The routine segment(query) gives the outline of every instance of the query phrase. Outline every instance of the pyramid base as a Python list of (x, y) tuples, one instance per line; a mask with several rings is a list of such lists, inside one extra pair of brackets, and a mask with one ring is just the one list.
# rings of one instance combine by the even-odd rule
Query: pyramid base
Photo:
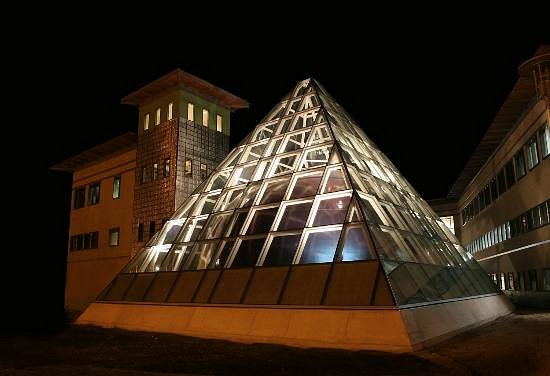
[(364, 307), (320, 307), (272, 306), (164, 304), (109, 302), (93, 302), (75, 322), (81, 325), (93, 325), (109, 328), (114, 327), (129, 330), (172, 333), (205, 338), (213, 338), (248, 343), (260, 342), (303, 347), (314, 347), (401, 352), (413, 351), (438, 342), (458, 333), (483, 324), (511, 312), (514, 307), (504, 295), (492, 295), (404, 309)]

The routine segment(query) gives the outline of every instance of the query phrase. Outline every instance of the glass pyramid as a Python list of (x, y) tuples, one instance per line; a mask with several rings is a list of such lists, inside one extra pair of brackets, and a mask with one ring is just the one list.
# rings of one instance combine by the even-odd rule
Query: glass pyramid
[[(281, 266), (309, 264), (335, 265), (374, 262), (380, 272), (368, 282), (358, 279), (359, 288), (374, 290), (379, 283), (388, 286), (392, 298), (383, 304), (409, 305), (499, 292), (496, 287), (471, 256), (466, 253), (455, 237), (388, 159), (317, 81), (309, 79), (299, 83), (226, 158), (208, 178), (202, 183), (104, 292), (99, 299), (112, 300), (166, 300), (176, 278), (189, 271), (249, 268), (256, 270)], [(156, 287), (150, 283), (156, 276), (174, 274), (170, 281), (161, 297), (147, 298)], [(132, 286), (143, 283), (142, 293), (134, 295), (127, 281), (133, 281)], [(195, 284), (213, 283), (203, 276)], [(330, 304), (325, 293), (321, 304)], [(374, 304), (371, 298), (364, 305)], [(241, 297), (236, 302), (247, 302)]]

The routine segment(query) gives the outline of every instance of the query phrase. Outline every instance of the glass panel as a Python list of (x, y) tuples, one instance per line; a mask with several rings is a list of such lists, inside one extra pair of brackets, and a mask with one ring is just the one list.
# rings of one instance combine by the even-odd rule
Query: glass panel
[(236, 208), (240, 203), (243, 197), (245, 189), (244, 187), (229, 190), (225, 190), (218, 202), (214, 211), (214, 212), (230, 210)]
[(233, 150), (220, 165), (219, 168), (225, 168), (235, 166), (240, 156), (244, 149), (245, 148), (239, 148)]
[(252, 161), (260, 159), (263, 155), (265, 148), (267, 144), (267, 141), (263, 141), (263, 142), (249, 146), (246, 148), (240, 161), (240, 163), (243, 163)]
[(266, 177), (268, 171), (272, 161), (272, 159), (267, 159), (269, 160), (264, 160), (260, 162), (257, 169), (256, 170), (252, 179), (252, 181), (256, 181), (261, 180), (261, 179)]
[(248, 214), (248, 210), (237, 212), (234, 216), (234, 219), (232, 223), (232, 227), (230, 227), (230, 232), (226, 235), (229, 237), (235, 236), (239, 234), (245, 221)]
[(320, 144), (331, 141), (332, 139), (330, 135), (329, 131), (326, 125), (321, 125), (323, 126), (316, 126), (314, 129), (309, 141), (309, 146)]
[(253, 137), (252, 142), (254, 142), (262, 140), (268, 138), (270, 138), (275, 130), (278, 121), (274, 121), (269, 123), (263, 124), (257, 128), (256, 132)]
[(272, 168), (271, 176), (287, 173), (294, 171), (296, 163), (298, 159), (299, 154), (293, 154), (289, 155), (275, 158), (274, 164)]
[(217, 242), (208, 242), (206, 243), (198, 243), (194, 246), (192, 255), (189, 260), (184, 267), (185, 270), (189, 270), (206, 269), (210, 262), (214, 252), (216, 248)]
[(302, 202), (296, 203), (285, 203), (280, 216), (280, 220), (277, 229), (278, 231), (283, 230), (300, 229), (305, 227), (308, 216), (312, 205), (312, 201)]
[(344, 233), (343, 239), (344, 243), (341, 254), (338, 261), (353, 261), (374, 259), (375, 258), (373, 254), (370, 250), (369, 244), (367, 240), (368, 235), (365, 228), (362, 224), (361, 226), (347, 226)]
[(315, 231), (306, 231), (304, 235), (304, 248), (300, 258), (299, 264), (332, 262), (333, 260), (341, 230), (341, 227), (337, 228), (331, 226), (327, 228), (315, 229)]
[(332, 168), (327, 171), (328, 177), (327, 175), (326, 181), (322, 190), (322, 193), (327, 193), (350, 189), (341, 166), (337, 168)]
[(211, 193), (202, 195), (194, 209), (194, 215), (199, 215), (208, 214), (212, 212), (215, 204), (219, 196), (219, 192), (217, 193)]
[(160, 267), (164, 260), (167, 255), (171, 245), (163, 245), (161, 246), (155, 246), (151, 248), (149, 260), (141, 272), (156, 272), (160, 270)]
[(293, 120), (291, 125), (290, 130), (291, 131), (311, 126), (315, 123), (319, 110), (318, 108), (309, 111), (303, 112), (296, 114)]
[(351, 196), (349, 193), (348, 195), (323, 199), (319, 199), (312, 226), (321, 226), (326, 225), (344, 223), (348, 206), (350, 202)]
[(190, 252), (191, 248), (190, 246), (182, 245), (175, 245), (170, 251), (168, 255), (165, 259), (160, 269), (162, 271), (178, 271), (183, 260), (185, 260)]
[(326, 165), (328, 162), (332, 145), (326, 146), (307, 151), (305, 153), (301, 167), (301, 169), (306, 169)]
[(275, 139), (270, 140), (269, 145), (266, 149), (265, 152), (265, 157), (273, 156), (277, 151), (281, 143), (282, 139), (282, 137), (278, 137)]
[(229, 186), (233, 186), (248, 183), (251, 179), (253, 173), (256, 168), (257, 164), (252, 164), (250, 165), (242, 166), (235, 168), (235, 170), (228, 185)]
[(168, 244), (173, 243), (183, 224), (184, 220), (175, 220), (173, 221), (169, 221), (165, 224), (163, 229), (162, 232), (159, 243), (166, 244)]
[(354, 198), (351, 203), (348, 211), (348, 215), (347, 222), (358, 222), (363, 221), (363, 217), (360, 210), (359, 206)]
[(236, 240), (229, 240), (221, 242), (217, 256), (213, 257), (209, 268), (214, 269), (224, 268), (226, 262)]
[[(205, 191), (215, 190), (222, 189), (225, 185), (230, 174), (230, 171), (226, 170), (227, 171), (222, 171), (217, 173), (213, 175), (205, 189)], [(203, 166), (202, 164), (201, 167)]]
[(290, 177), (280, 180), (270, 181), (266, 182), (262, 190), (263, 194), (260, 200), (259, 204), (266, 204), (271, 203), (278, 202), (282, 201), (289, 183)]
[(278, 210), (278, 206), (273, 208), (254, 209), (251, 220), (246, 233), (248, 235), (265, 233), (269, 232), (270, 228), (274, 221), (275, 216)]
[(248, 186), (244, 195), (242, 202), (240, 206), (243, 207), (250, 207), (254, 201), (256, 197), (256, 195), (260, 187), (260, 183), (255, 183), (255, 184)]
[(293, 180), (292, 187), (290, 191), (291, 193), (289, 198), (292, 199), (307, 197), (312, 196), (316, 194), (322, 177), (322, 171), (318, 171), (310, 174), (304, 175), (294, 175)]
[(257, 261), (265, 240), (265, 236), (264, 238), (242, 240), (235, 256), (231, 264), (231, 268), (244, 267), (250, 267), (255, 265)]
[(267, 266), (288, 265), (292, 264), (295, 254), (301, 235), (302, 234), (294, 234), (288, 235), (274, 236), (269, 247), (267, 254), (263, 262), (263, 266)]
[(218, 214), (211, 215), (205, 229), (201, 234), (200, 239), (202, 240), (209, 239), (213, 239), (222, 237), (225, 229), (227, 229), (227, 226), (231, 217), (232, 213), (222, 213)]
[(293, 151), (304, 148), (310, 132), (309, 130), (301, 132), (292, 134), (286, 136), (281, 149), (280, 154)]
[(188, 216), (194, 204), (198, 197), (198, 195), (196, 195), (188, 198), (183, 205), (181, 205), (179, 209), (176, 211), (172, 217), (172, 219), (186, 219)]

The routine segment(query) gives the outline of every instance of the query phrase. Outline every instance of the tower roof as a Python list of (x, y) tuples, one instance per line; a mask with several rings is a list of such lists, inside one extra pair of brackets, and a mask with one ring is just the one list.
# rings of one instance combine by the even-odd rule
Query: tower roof
[[(205, 299), (207, 303), (292, 304), (367, 306), (381, 305), (402, 307), (499, 292), (496, 287), (471, 256), (466, 252), (440, 219), (364, 132), (317, 81), (309, 79), (298, 83), (204, 181), (120, 274), (100, 299), (121, 300), (120, 291), (129, 291), (121, 299), (191, 302), (203, 293), (193, 292), (213, 288), (213, 278), (221, 278)], [(165, 282), (143, 290), (144, 283), (155, 273)], [(247, 289), (252, 274), (268, 278)], [(178, 272), (181, 278), (168, 283), (161, 276), (172, 276)], [(208, 270), (208, 274), (197, 281), (197, 270)], [(293, 277), (295, 271), (301, 271), (303, 277)], [(120, 287), (134, 280), (136, 285)]]
[(228, 109), (232, 111), (249, 107), (249, 103), (235, 95), (223, 89), (180, 69), (177, 69), (146, 85), (122, 98), (122, 104), (127, 104), (136, 106), (140, 106), (163, 94), (176, 89), (183, 89)]

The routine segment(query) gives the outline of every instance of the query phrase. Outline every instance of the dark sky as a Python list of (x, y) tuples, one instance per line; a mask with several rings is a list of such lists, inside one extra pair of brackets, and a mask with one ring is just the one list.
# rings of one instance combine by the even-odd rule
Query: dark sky
[[(250, 109), (239, 111), (232, 116), (231, 142), (234, 146), (297, 81), (309, 77), (315, 77), (350, 114), (420, 193), (427, 199), (445, 196), (516, 81), (518, 64), (532, 56), (540, 43), (550, 41), (547, 25), (538, 22), (523, 28), (513, 19), (473, 20), (469, 18), (419, 20), (377, 19), (376, 14), (337, 13), (324, 16), (299, 16), (284, 12), (276, 19), (232, 18), (223, 14), (205, 23), (192, 22), (185, 15), (175, 16), (166, 9), (156, 17), (166, 17), (166, 22), (150, 22), (150, 16), (121, 14), (111, 17), (67, 18), (43, 28), (37, 28), (25, 43), (14, 43), (19, 55), (15, 62), (25, 72), (22, 78), (27, 84), (21, 94), (32, 99), (33, 108), (25, 108), (34, 121), (16, 126), (36, 162), (23, 178), (35, 182), (27, 186), (28, 209), (42, 213), (35, 236), (41, 248), (32, 247), (28, 283), (19, 295), (26, 301), (19, 306), (27, 310), (23, 317), (26, 321), (34, 308), (41, 304), (42, 319), (33, 319), (35, 327), (47, 326), (59, 318), (62, 312), (71, 179), (69, 175), (47, 170), (52, 164), (120, 134), (137, 128), (137, 110), (119, 103), (123, 96), (176, 68), (181, 68), (250, 101)], [(28, 261), (29, 254), (21, 253), (21, 257)], [(42, 189), (36, 191), (36, 181)]]

